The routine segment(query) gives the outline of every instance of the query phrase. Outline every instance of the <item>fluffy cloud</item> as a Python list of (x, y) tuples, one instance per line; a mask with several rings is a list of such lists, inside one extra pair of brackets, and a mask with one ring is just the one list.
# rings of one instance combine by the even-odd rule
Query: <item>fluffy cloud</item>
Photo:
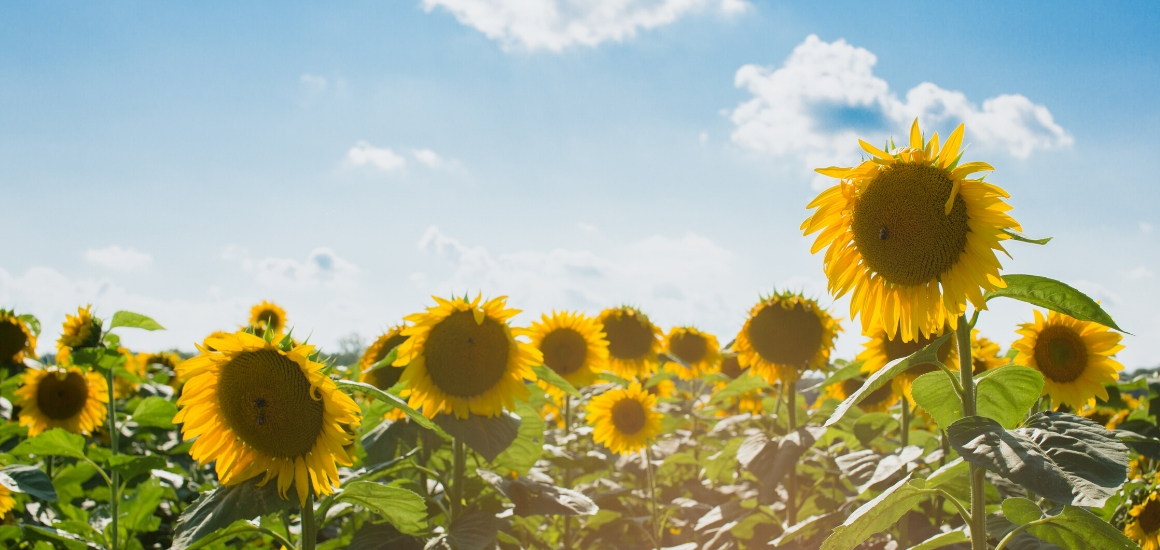
[(963, 121), (967, 126), (967, 142), (987, 149), (1002, 150), (1017, 158), (1026, 158), (1032, 151), (1068, 147), (1074, 140), (1053, 118), (1048, 109), (1019, 94), (1001, 95), (984, 100), (980, 107), (962, 94), (925, 81), (906, 92), (904, 100), (891, 91), (888, 83), (872, 73), (878, 58), (871, 52), (839, 40), (828, 44), (812, 34), (796, 47), (780, 68), (746, 64), (735, 74), (735, 85), (751, 93), (753, 98), (738, 105), (731, 113), (733, 141), (744, 147), (777, 155), (796, 155), (810, 167), (852, 163), (859, 155), (857, 137), (877, 144), (891, 136), (907, 136), (911, 122), (917, 117), (923, 126), (947, 130)]
[(229, 245), (223, 250), (222, 259), (239, 262), (243, 270), (253, 275), (255, 281), (268, 288), (283, 290), (301, 290), (317, 288), (335, 289), (344, 288), (348, 289), (357, 287), (357, 277), (361, 271), (356, 265), (340, 257), (330, 248), (319, 248), (312, 251), (304, 262), (291, 258), (268, 257), (256, 260), (249, 257), (248, 251), (235, 245)]
[(595, 46), (607, 41), (618, 42), (633, 38), (637, 32), (667, 25), (692, 12), (714, 10), (727, 15), (742, 13), (751, 7), (745, 0), (423, 0), (422, 6), (428, 13), (438, 7), (450, 12), (462, 24), (473, 27), (491, 39), (499, 41), (507, 48), (519, 47), (529, 50), (546, 50), (557, 52), (573, 46)]
[(131, 248), (123, 248), (115, 245), (106, 248), (98, 249), (89, 249), (83, 255), (88, 262), (107, 268), (120, 271), (134, 271), (148, 267), (153, 261), (151, 254), (140, 252)]
[(350, 166), (361, 167), (365, 166), (375, 168), (384, 172), (395, 172), (403, 169), (407, 163), (405, 158), (389, 148), (378, 148), (365, 141), (360, 141), (346, 153), (346, 161)]

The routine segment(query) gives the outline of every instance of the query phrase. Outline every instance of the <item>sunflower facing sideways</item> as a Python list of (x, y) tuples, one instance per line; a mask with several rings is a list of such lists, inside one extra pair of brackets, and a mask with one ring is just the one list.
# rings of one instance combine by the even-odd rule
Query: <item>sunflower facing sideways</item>
[(26, 356), (35, 357), (36, 336), (26, 322), (12, 311), (0, 309), (0, 363), (22, 364)]
[(603, 310), (599, 317), (609, 344), (609, 368), (612, 373), (629, 380), (648, 375), (656, 371), (658, 354), (661, 346), (661, 330), (649, 320), (647, 316), (635, 308), (627, 306), (621, 306)]
[[(403, 373), (404, 368), (386, 365), (376, 369), (372, 367), (387, 357), (392, 350), (407, 340), (408, 337), (402, 334), (404, 326), (396, 326), (379, 336), (364, 352), (359, 361), (360, 372), (359, 377), (360, 382), (368, 383), (385, 392), (388, 391), (398, 383)], [(393, 408), (383, 417), (388, 420), (398, 420), (403, 418), (407, 415), (401, 409)]]
[(276, 334), (280, 334), (287, 326), (287, 319), (285, 310), (276, 304), (268, 301), (263, 300), (261, 303), (254, 305), (251, 309), (250, 316), (248, 324), (258, 332), (259, 330), (263, 331), (267, 329)]
[[(884, 368), (893, 361), (909, 356), (938, 339), (941, 333), (936, 333), (929, 338), (920, 335), (917, 340), (904, 342), (899, 335), (890, 339), (883, 328), (878, 328), (865, 335), (870, 339), (864, 345), (863, 350), (855, 359), (863, 362), (861, 369), (863, 373), (871, 374)], [(896, 396), (906, 398), (910, 403), (914, 402), (911, 392), (913, 381), (920, 376), (938, 369), (936, 365), (925, 364), (913, 367), (895, 377), (891, 385)], [(955, 338), (949, 338), (936, 352), (936, 357), (951, 370), (958, 370), (958, 354), (956, 353)]]
[(95, 346), (100, 342), (103, 323), (100, 319), (93, 317), (91, 313), (91, 304), (84, 307), (78, 307), (78, 312), (76, 316), (66, 314), (66, 320), (63, 325), (62, 332), (57, 345), (58, 350), (69, 348), (82, 348)]
[(1111, 357), (1123, 348), (1120, 335), (1097, 323), (1083, 321), (1052, 311), (1045, 317), (1040, 311), (1034, 310), (1034, 322), (1022, 324), (1017, 332), (1023, 336), (1011, 346), (1019, 352), (1013, 362), (1039, 370), (1044, 378), (1043, 395), (1049, 395), (1054, 402), (1064, 404), (1079, 411), (1095, 397), (1105, 401), (1109, 398), (1104, 384), (1115, 383), (1123, 366)]
[(506, 307), (506, 297), (498, 297), (482, 303), (479, 295), (471, 302), (466, 297), (449, 300), (433, 297), (438, 304), (427, 311), (405, 317), (412, 324), (401, 333), (410, 338), (399, 347), (394, 366), (406, 366), (401, 379), (411, 391), (408, 404), (430, 418), (440, 413), (452, 414), (465, 419), (471, 414), (492, 417), (500, 415), (504, 409), (515, 409), (515, 399), (526, 400), (530, 394), (524, 380), (537, 380), (532, 367), (543, 363), (542, 354), (535, 347), (515, 339), (507, 320), (520, 312)]
[(985, 309), (984, 292), (1005, 287), (995, 251), (1005, 252), (1000, 242), (1011, 237), (1004, 231), (1022, 229), (1006, 212), (1012, 208), (1002, 200), (1010, 196), (1001, 188), (967, 176), (994, 169), (984, 162), (959, 163), (965, 126), (958, 126), (940, 149), (938, 134), (925, 141), (916, 119), (910, 131), (910, 145), (885, 152), (861, 140), (860, 145), (873, 157), (852, 168), (829, 167), (815, 170), (820, 174), (840, 179), (838, 184), (822, 192), (806, 208), (817, 210), (800, 226), (806, 236), (820, 231), (812, 247), (813, 254), (827, 247), (824, 260), (829, 289), (836, 299), (851, 292), (851, 317), (860, 316), (864, 333), (880, 325), (891, 339), (900, 333), (903, 341), (912, 341), (920, 335), (929, 336), (964, 313), (967, 300), (977, 309)]
[(1152, 492), (1144, 501), (1128, 510), (1129, 520), (1124, 530), (1124, 534), (1139, 544), (1142, 550), (1160, 550), (1160, 493)]
[(671, 362), (669, 366), (681, 380), (691, 380), (716, 371), (720, 367), (721, 355), (718, 342), (715, 336), (692, 327), (673, 327), (665, 338), (665, 348), (669, 354), (685, 363)]
[[(609, 354), (609, 343), (604, 337), (603, 329), (597, 320), (580, 313), (552, 311), (551, 315), (543, 314), (540, 321), (533, 321), (530, 327), (518, 332), (529, 338), (532, 346), (542, 353), (544, 364), (576, 388), (581, 388), (591, 384), (607, 369)], [(541, 386), (550, 394), (556, 396), (562, 395), (561, 391), (541, 381)]]
[(313, 360), (314, 346), (299, 345), (287, 350), (245, 331), (240, 332), (209, 338), (197, 348), (201, 354), (178, 365), (179, 375), (187, 380), (177, 403), (179, 410), (173, 422), (182, 424), (182, 435), (186, 440), (194, 439), (189, 455), (203, 465), (213, 461), (220, 483), (230, 486), (264, 474), (261, 485), (276, 478), (279, 494), (284, 498), (291, 485), (295, 486), (300, 503), (304, 504), (312, 487), (316, 495), (332, 494), (340, 482), (335, 464), (351, 465), (351, 459), (343, 447), (354, 440), (344, 429), (344, 425), (357, 427), (360, 422), (360, 408), (322, 371), (323, 365)]
[(741, 366), (762, 377), (771, 384), (777, 380), (797, 380), (803, 371), (823, 368), (828, 362), (836, 335), (840, 328), (835, 320), (813, 300), (791, 293), (774, 293), (753, 307), (733, 346)]
[(106, 419), (108, 396), (108, 386), (104, 376), (94, 371), (86, 372), (74, 366), (69, 368), (49, 367), (45, 369), (28, 369), (23, 373), (20, 387), (15, 391), (16, 405), (20, 405), (19, 425), (28, 427), (28, 436), (33, 437), (45, 431), (55, 428), (62, 428), (71, 433), (89, 435), (101, 427)]
[(629, 387), (612, 389), (592, 398), (586, 408), (587, 421), (593, 428), (594, 441), (605, 446), (614, 453), (622, 455), (630, 454), (646, 447), (661, 431), (663, 415), (655, 410), (657, 398), (643, 389), (639, 383), (633, 382)]

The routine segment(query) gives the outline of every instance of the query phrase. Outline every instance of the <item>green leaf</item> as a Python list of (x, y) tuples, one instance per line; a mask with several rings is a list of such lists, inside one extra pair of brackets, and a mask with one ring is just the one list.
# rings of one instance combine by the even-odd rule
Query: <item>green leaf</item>
[(162, 499), (165, 489), (159, 480), (150, 478), (137, 485), (132, 495), (123, 495), (119, 511), (122, 520), (121, 527), (133, 532), (151, 532), (157, 530), (162, 519), (154, 514)]
[(137, 406), (130, 419), (142, 427), (152, 427), (169, 429), (176, 427), (172, 421), (177, 412), (176, 406), (170, 401), (160, 397), (153, 396), (143, 399)]
[(58, 497), (51, 480), (46, 473), (36, 467), (18, 464), (5, 467), (0, 470), (0, 484), (11, 491), (25, 493), (39, 500), (46, 501), (57, 501)]
[(239, 520), (249, 520), (269, 514), (299, 508), (299, 504), (296, 498), (292, 501), (283, 499), (278, 495), (277, 482), (273, 480), (260, 488), (256, 485), (261, 479), (260, 477), (232, 486), (222, 486), (203, 494), (182, 513), (175, 528), (172, 549), (183, 550), (198, 540)]
[(16, 316), (26, 324), (34, 336), (39, 337), (42, 329), (41, 324), (37, 317), (31, 314), (21, 314), (23, 315)]
[(65, 456), (82, 460), (86, 458), (83, 451), (85, 441), (83, 436), (70, 433), (61, 428), (54, 428), (22, 442), (11, 451), (12, 454), (46, 456)]
[(414, 535), (424, 534), (427, 528), (426, 524), (427, 508), (423, 497), (406, 489), (365, 481), (355, 481), (346, 485), (338, 495), (338, 500), (358, 505), (375, 512), (385, 518), (402, 533)]
[(913, 479), (908, 475), (875, 498), (859, 507), (843, 524), (835, 528), (832, 533), (822, 544), (821, 550), (852, 550), (871, 536), (889, 529), (908, 511), (921, 501), (931, 498), (925, 490), (924, 480)]
[(912, 395), (915, 402), (932, 416), (940, 428), (945, 428), (962, 417), (961, 399), (953, 384), (946, 374), (940, 370), (924, 374), (915, 379), (912, 385)]
[(402, 533), (388, 522), (374, 523), (368, 521), (355, 531), (346, 550), (425, 550), (424, 540)]
[(940, 533), (910, 548), (909, 550), (932, 550), (955, 544), (968, 542), (969, 538), (964, 530), (959, 529)]
[(485, 469), (478, 469), (477, 472), (483, 480), (507, 497), (515, 505), (514, 514), (523, 517), (537, 515), (589, 516), (597, 513), (600, 509), (590, 498), (576, 491), (529, 479), (521, 476), (517, 479), (499, 475)]
[(850, 409), (862, 401), (865, 397), (889, 383), (896, 376), (914, 367), (922, 365), (936, 365), (938, 361), (937, 350), (949, 339), (953, 336), (954, 332), (948, 332), (912, 355), (892, 362), (885, 367), (873, 373), (861, 387), (841, 403), (825, 424), (826, 428), (840, 422)]
[(451, 436), (461, 440), (469, 447), (477, 452), (489, 462), (492, 462), (517, 439), (521, 422), (521, 417), (504, 410), (499, 416), (491, 417), (469, 414), (468, 418), (461, 419), (453, 415), (441, 413), (434, 418), (435, 423)]
[(345, 390), (357, 391), (366, 394), (394, 407), (404, 411), (413, 421), (426, 428), (431, 429), (436, 429), (435, 424), (413, 408), (409, 407), (404, 400), (381, 390), (372, 385), (365, 383), (346, 380), (336, 380), (335, 382), (338, 387)]
[(150, 331), (165, 330), (163, 327), (151, 318), (141, 314), (127, 311), (117, 311), (112, 318), (109, 329), (120, 327), (137, 328)]
[(1034, 239), (1027, 236), (1020, 232), (1004, 228), (1000, 231), (1007, 235), (1013, 240), (1026, 243), (1040, 245), (1045, 245), (1052, 240), (1053, 237), (1050, 237), (1038, 239)]
[(163, 469), (167, 465), (166, 461), (163, 457), (156, 455), (116, 455), (110, 457), (107, 462), (108, 466), (122, 475), (122, 481), (127, 482), (140, 475), (143, 475), (155, 469)]
[(1008, 287), (987, 292), (984, 297), (987, 301), (997, 297), (1004, 297), (1018, 300), (1065, 314), (1080, 320), (1095, 322), (1125, 333), (1101, 307), (1097, 302), (1078, 290), (1066, 284), (1049, 278), (1031, 275), (1014, 274), (1001, 276)]
[(545, 424), (537, 411), (525, 402), (518, 402), (515, 413), (521, 418), (516, 440), (494, 460), (493, 464), (516, 472), (521, 475), (526, 475), (539, 459), (543, 451)]
[(934, 488), (954, 479), (968, 474), (969, 470), (968, 464), (960, 457), (947, 463), (929, 475), (926, 480), (926, 486), (929, 488)]
[(755, 390), (770, 388), (769, 384), (764, 381), (761, 377), (750, 374), (746, 374), (734, 379), (730, 383), (720, 390), (714, 393), (709, 403), (711, 405), (717, 404), (725, 400), (735, 398)]
[(474, 512), (454, 518), (448, 530), (447, 540), (455, 550), (482, 550), (493, 543), (499, 530), (506, 524), (504, 520), (497, 518), (493, 514), (485, 512)]
[(1066, 505), (1060, 514), (1048, 518), (1027, 528), (1027, 532), (1038, 538), (1055, 545), (1065, 550), (1100, 550), (1139, 549), (1138, 545), (1117, 529), (1085, 509), (1074, 506)]
[(856, 438), (865, 446), (869, 447), (870, 443), (888, 431), (891, 431), (900, 424), (892, 415), (880, 412), (868, 413), (858, 418), (853, 425), (853, 432)]
[(805, 391), (818, 390), (827, 387), (836, 383), (855, 378), (861, 376), (861, 368), (864, 361), (857, 361), (846, 364), (832, 373), (825, 379), (821, 382), (805, 390)]
[(828, 531), (838, 524), (843, 518), (841, 512), (831, 512), (823, 514), (811, 516), (785, 529), (780, 536), (770, 542), (770, 546), (779, 547), (786, 545), (791, 548), (788, 543), (800, 539), (809, 540), (822, 531)]
[(574, 397), (580, 397), (579, 391), (570, 383), (553, 370), (545, 365), (533, 366), (533, 370), (539, 379), (544, 381), (549, 384), (558, 388), (567, 394)]
[(818, 427), (802, 427), (780, 438), (770, 439), (762, 433), (756, 433), (745, 440), (737, 450), (737, 459), (739, 464), (754, 474), (762, 484), (762, 492), (771, 496), (776, 486), (794, 467), (805, 452), (820, 438), (825, 434), (826, 429)]
[(32, 541), (43, 541), (52, 544), (52, 548), (64, 548), (68, 550), (85, 550), (91, 548), (95, 549), (100, 547), (87, 542), (68, 532), (49, 527), (45, 527), (27, 524), (23, 524), (24, 534), (25, 540)]
[(1038, 370), (1016, 365), (1008, 365), (983, 373), (977, 383), (977, 415), (996, 419), (1005, 429), (1012, 429), (1022, 421), (1031, 407), (1041, 396), (1044, 383), (1043, 377)]
[(1018, 525), (1026, 524), (1043, 518), (1043, 512), (1037, 504), (1029, 499), (1018, 497), (1011, 497), (1004, 500), (1001, 504), (1004, 516), (1012, 523)]

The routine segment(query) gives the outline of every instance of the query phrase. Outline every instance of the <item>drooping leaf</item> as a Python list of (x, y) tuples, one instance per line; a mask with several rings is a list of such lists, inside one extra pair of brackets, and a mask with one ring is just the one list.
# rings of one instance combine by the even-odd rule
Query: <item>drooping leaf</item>
[(137, 406), (132, 415), (131, 420), (143, 427), (153, 427), (167, 429), (173, 429), (175, 425), (172, 421), (177, 412), (176, 406), (169, 400), (154, 396), (143, 399)]
[(549, 384), (558, 388), (567, 394), (574, 397), (580, 397), (579, 391), (570, 383), (553, 370), (545, 365), (533, 366), (533, 370), (539, 379), (544, 381)]
[(1020, 274), (1002, 275), (1007, 287), (987, 292), (984, 297), (987, 301), (999, 297), (1011, 298), (1062, 313), (1081, 320), (1094, 322), (1124, 332), (1102, 308), (1097, 302), (1078, 290), (1064, 283), (1045, 277)]
[(465, 420), (449, 414), (438, 414), (433, 421), (452, 437), (462, 440), (465, 444), (485, 458), (488, 462), (492, 462), (517, 439), (522, 418), (505, 410), (500, 416), (488, 417), (471, 414)]
[(84, 436), (70, 433), (61, 428), (54, 428), (22, 442), (11, 451), (12, 454), (23, 455), (28, 454), (42, 456), (63, 456), (80, 459), (84, 459)]
[(519, 402), (515, 412), (521, 419), (516, 439), (492, 462), (496, 465), (518, 473), (525, 476), (540, 458), (543, 451), (545, 424), (537, 411), (525, 402)]
[(872, 374), (862, 387), (857, 390), (841, 403), (824, 425), (828, 427), (838, 423), (847, 413), (850, 409), (862, 401), (865, 397), (889, 383), (896, 376), (914, 367), (922, 365), (933, 365), (938, 363), (937, 350), (955, 333), (949, 332), (908, 357), (896, 360)]
[(372, 385), (365, 383), (347, 380), (336, 380), (335, 383), (341, 389), (360, 392), (375, 398), (387, 404), (404, 411), (412, 420), (424, 427), (430, 429), (436, 429), (435, 424), (413, 408), (409, 407), (404, 400), (381, 390)]
[(913, 479), (908, 475), (875, 498), (859, 507), (843, 524), (835, 528), (832, 533), (822, 544), (821, 550), (851, 550), (873, 535), (886, 530), (894, 524), (908, 511), (921, 501), (930, 498), (922, 479)]
[(413, 535), (419, 535), (426, 532), (426, 522), (427, 508), (423, 497), (406, 489), (365, 481), (354, 481), (343, 487), (337, 498), (340, 501), (352, 503), (375, 512), (387, 520), (402, 533)]
[(1061, 513), (1055, 516), (1050, 516), (1046, 521), (1028, 527), (1026, 531), (1036, 537), (1066, 550), (1109, 550), (1136, 549), (1140, 547), (1122, 532), (1085, 509), (1075, 506), (1065, 505)]
[(1004, 228), (1000, 230), (1013, 240), (1030, 244), (1045, 245), (1053, 239), (1053, 237), (1049, 237), (1037, 239), (1029, 237), (1020, 232)]
[(867, 480), (859, 484), (857, 490), (861, 493), (880, 483), (889, 479), (901, 471), (903, 467), (919, 459), (923, 453), (923, 448), (916, 446), (906, 446), (882, 457), (875, 465), (874, 471)]
[(447, 538), (450, 546), (456, 550), (482, 550), (493, 543), (499, 530), (506, 525), (506, 521), (486, 512), (473, 512), (454, 519), (449, 527)]
[(482, 479), (506, 496), (515, 506), (513, 513), (518, 516), (551, 515), (576, 516), (583, 515), (595, 515), (600, 508), (589, 498), (580, 492), (532, 480), (522, 476), (516, 479), (500, 476), (490, 471), (481, 469), (476, 471)]
[(137, 328), (149, 331), (164, 330), (164, 328), (150, 317), (137, 313), (126, 311), (117, 311), (113, 316), (110, 325), (110, 330), (118, 327)]
[[(299, 504), (295, 496), (293, 501), (282, 499), (278, 493), (276, 480), (261, 487), (256, 486), (262, 477), (259, 477), (233, 486), (222, 486), (203, 494), (181, 514), (175, 529), (172, 549), (183, 550), (198, 540), (239, 520), (250, 520), (264, 515), (298, 508)], [(288, 497), (294, 491), (292, 487)]]
[(940, 427), (944, 429), (952, 423), (962, 417), (962, 410), (961, 399), (952, 383), (945, 373), (940, 370), (921, 375), (912, 382), (912, 395), (916, 404), (928, 412)]
[(767, 389), (771, 386), (761, 377), (750, 374), (746, 374), (737, 377), (720, 390), (714, 393), (710, 400), (710, 405), (714, 405), (726, 400), (736, 398), (755, 390), (762, 389)]
[(58, 497), (51, 480), (45, 472), (34, 466), (15, 464), (0, 469), (0, 484), (11, 491), (25, 493), (39, 500), (46, 501), (56, 501)]
[(1041, 396), (1044, 383), (1043, 375), (1038, 370), (1016, 365), (1007, 365), (981, 374), (977, 383), (977, 415), (996, 419), (1005, 429), (1011, 429), (1024, 419), (1030, 408)]

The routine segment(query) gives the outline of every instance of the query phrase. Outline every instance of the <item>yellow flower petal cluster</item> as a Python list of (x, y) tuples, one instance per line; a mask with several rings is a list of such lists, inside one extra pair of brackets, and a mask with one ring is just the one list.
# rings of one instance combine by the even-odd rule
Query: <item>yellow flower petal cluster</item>
[(1160, 550), (1160, 493), (1153, 492), (1142, 502), (1129, 509), (1129, 519), (1123, 532), (1144, 550)]
[(1011, 345), (1018, 353), (1013, 362), (1040, 370), (1045, 380), (1043, 395), (1050, 395), (1053, 401), (1065, 404), (1078, 411), (1097, 397), (1106, 401), (1108, 397), (1104, 384), (1116, 382), (1123, 365), (1111, 357), (1124, 348), (1120, 343), (1122, 336), (1097, 323), (1078, 320), (1066, 315), (1052, 311), (1045, 317), (1040, 311), (1034, 310), (1034, 322), (1019, 325), (1022, 338)]
[(12, 495), (12, 491), (0, 484), (0, 518), (6, 515), (15, 507), (16, 502)]
[(52, 367), (45, 369), (28, 369), (22, 375), (20, 387), (15, 391), (16, 403), (20, 407), (19, 424), (28, 427), (28, 436), (33, 437), (45, 431), (55, 428), (62, 428), (71, 433), (89, 435), (103, 426), (106, 419), (108, 398), (108, 386), (104, 376), (96, 372), (87, 372), (75, 366), (66, 368)]
[[(597, 320), (578, 312), (554, 311), (550, 314), (544, 314), (527, 329), (519, 330), (518, 334), (529, 338), (532, 346), (540, 351), (545, 365), (578, 389), (587, 386), (596, 380), (599, 374), (607, 370), (609, 357), (609, 342), (604, 336), (603, 328)], [(540, 386), (553, 396), (559, 397), (562, 391), (540, 380)]]
[(634, 382), (627, 388), (617, 388), (605, 392), (592, 398), (586, 407), (587, 422), (593, 427), (593, 438), (596, 443), (602, 444), (614, 453), (623, 455), (630, 454), (644, 448), (661, 432), (663, 415), (655, 410), (657, 398), (644, 390), (638, 382)]
[[(379, 336), (364, 352), (359, 361), (359, 381), (370, 384), (383, 391), (388, 391), (398, 383), (403, 373), (404, 368), (388, 365), (375, 369), (371, 368), (387, 357), (392, 350), (406, 341), (408, 337), (403, 335), (404, 326), (400, 325), (391, 328)], [(392, 408), (383, 416), (387, 420), (399, 420), (406, 417), (406, 413), (399, 408)], [(405, 397), (409, 396), (409, 391), (403, 390), (399, 397)]]
[[(863, 373), (871, 374), (884, 368), (893, 361), (907, 357), (928, 345), (943, 334), (939, 331), (928, 337), (921, 335), (915, 340), (903, 342), (900, 334), (891, 339), (880, 326), (866, 335), (869, 339), (855, 360), (863, 362), (861, 369)], [(895, 377), (891, 384), (894, 394), (899, 397), (905, 397), (909, 403), (914, 403), (911, 391), (912, 382), (921, 375), (938, 370), (937, 366), (928, 364), (914, 367)], [(958, 359), (956, 339), (952, 336), (937, 350), (936, 355), (940, 362), (952, 370), (958, 370)]]
[(685, 363), (669, 362), (665, 367), (672, 369), (681, 380), (691, 380), (715, 372), (719, 369), (722, 356), (717, 338), (713, 335), (699, 330), (693, 327), (675, 327), (670, 330), (665, 339), (665, 348), (668, 354)]
[(635, 308), (626, 306), (602, 310), (599, 319), (609, 345), (609, 370), (618, 376), (630, 380), (656, 373), (658, 356), (661, 346), (661, 330), (649, 320), (647, 316)]
[(1002, 356), (1000, 346), (996, 343), (984, 337), (979, 336), (979, 331), (976, 329), (971, 329), (971, 336), (972, 360), (973, 366), (973, 374), (977, 375), (990, 370), (1006, 365), (1008, 362), (1007, 358)]
[(63, 349), (70, 348), (92, 347), (99, 343), (102, 322), (91, 315), (91, 304), (83, 307), (78, 307), (77, 315), (66, 315), (66, 320), (62, 328), (62, 333), (58, 341), (58, 352)]
[(0, 363), (22, 364), (26, 356), (36, 358), (35, 350), (37, 340), (27, 323), (12, 311), (0, 310)]
[(836, 321), (813, 300), (793, 293), (774, 294), (763, 299), (750, 310), (748, 318), (733, 345), (741, 366), (762, 377), (771, 384), (777, 380), (797, 380), (804, 371), (812, 369), (819, 370), (827, 366), (837, 333), (841, 330)]
[(275, 334), (281, 334), (287, 326), (287, 319), (285, 310), (273, 302), (263, 300), (261, 303), (252, 306), (248, 323), (260, 336), (262, 331), (269, 330)]

